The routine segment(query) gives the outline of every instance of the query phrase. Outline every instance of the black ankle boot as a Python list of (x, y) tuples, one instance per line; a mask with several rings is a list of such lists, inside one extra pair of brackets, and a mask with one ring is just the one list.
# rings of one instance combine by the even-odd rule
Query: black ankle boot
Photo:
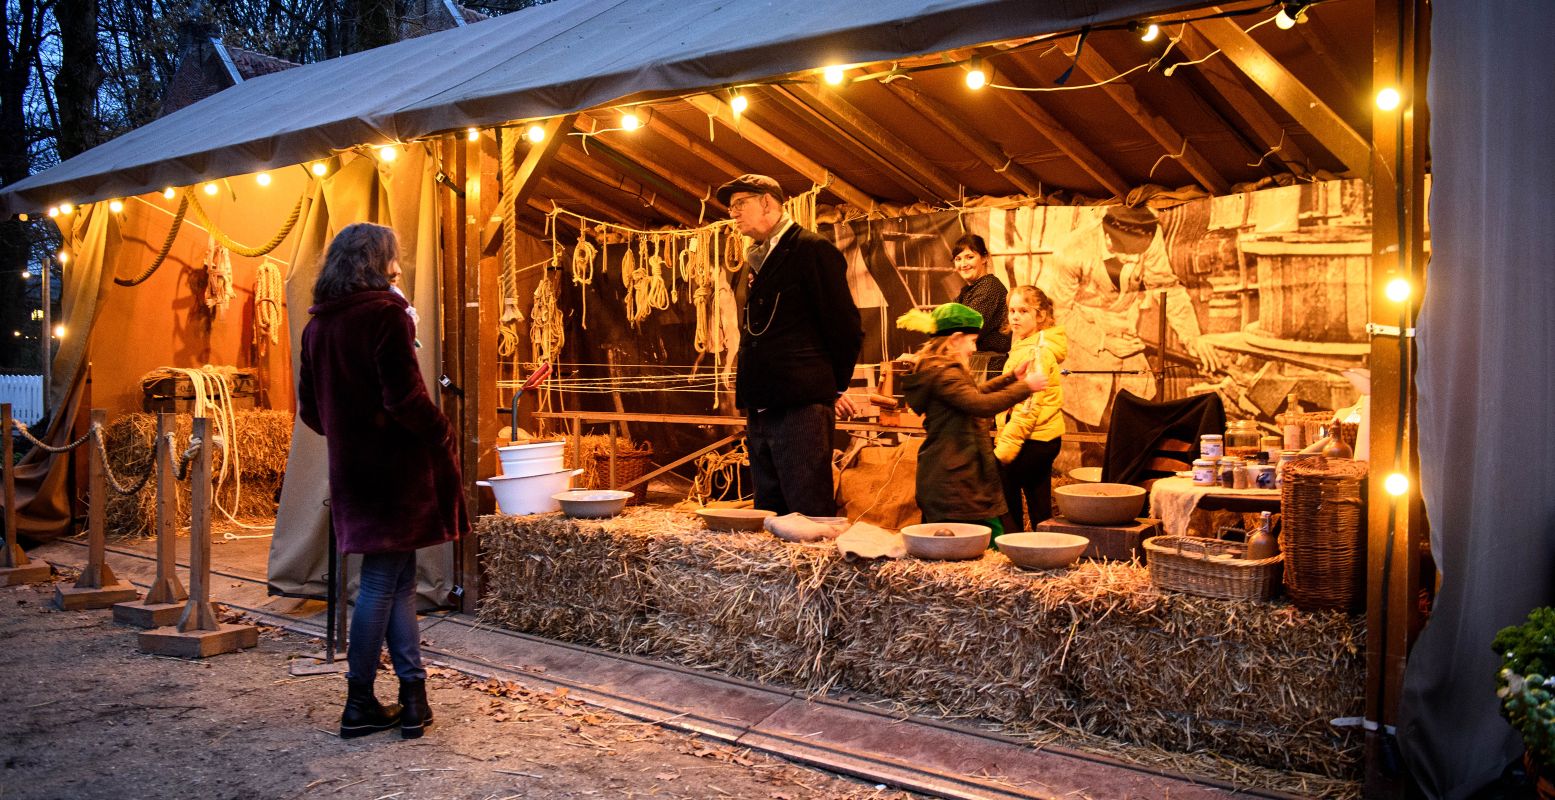
[(394, 704), (382, 706), (374, 695), (372, 681), (348, 679), (348, 694), (341, 720), (340, 735), (342, 739), (356, 738), (392, 728), (401, 722), (401, 706)]
[(401, 719), (401, 731), (403, 739), (412, 739), (421, 737), (425, 729), (431, 725), (433, 716), (426, 694), (425, 680), (405, 680), (401, 679), (399, 691), (399, 701), (403, 708)]

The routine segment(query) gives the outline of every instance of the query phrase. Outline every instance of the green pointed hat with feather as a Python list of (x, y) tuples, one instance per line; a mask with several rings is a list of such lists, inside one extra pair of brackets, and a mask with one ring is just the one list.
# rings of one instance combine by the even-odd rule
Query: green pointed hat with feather
[(941, 336), (959, 332), (975, 334), (981, 332), (984, 320), (981, 314), (967, 306), (957, 303), (945, 303), (927, 313), (917, 308), (897, 317), (896, 324), (899, 328), (937, 336)]

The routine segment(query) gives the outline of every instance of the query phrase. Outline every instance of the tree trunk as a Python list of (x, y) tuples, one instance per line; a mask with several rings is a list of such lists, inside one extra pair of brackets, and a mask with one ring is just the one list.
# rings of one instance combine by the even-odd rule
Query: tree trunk
[(57, 134), (57, 150), (62, 161), (98, 145), (100, 126), (96, 110), (98, 89), (102, 79), (102, 71), (98, 59), (98, 21), (99, 9), (97, 0), (58, 0), (55, 11), (61, 38), (61, 66), (55, 80), (55, 93), (58, 106), (60, 128)]

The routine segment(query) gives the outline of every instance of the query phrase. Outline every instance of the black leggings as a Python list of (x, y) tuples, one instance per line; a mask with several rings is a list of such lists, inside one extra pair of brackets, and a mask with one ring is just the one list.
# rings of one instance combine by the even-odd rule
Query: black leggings
[(1013, 526), (1011, 532), (1032, 530), (1036, 525), (1052, 517), (1052, 493), (1051, 470), (1061, 448), (1061, 437), (1048, 441), (1025, 440), (1016, 458), (1002, 470), (1005, 496)]

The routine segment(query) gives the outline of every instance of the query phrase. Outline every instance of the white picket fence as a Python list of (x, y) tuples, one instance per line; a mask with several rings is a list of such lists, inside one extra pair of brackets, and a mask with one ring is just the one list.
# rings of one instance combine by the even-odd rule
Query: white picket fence
[(32, 425), (43, 416), (42, 375), (0, 375), (0, 403), (11, 403), (13, 418), (25, 424)]

